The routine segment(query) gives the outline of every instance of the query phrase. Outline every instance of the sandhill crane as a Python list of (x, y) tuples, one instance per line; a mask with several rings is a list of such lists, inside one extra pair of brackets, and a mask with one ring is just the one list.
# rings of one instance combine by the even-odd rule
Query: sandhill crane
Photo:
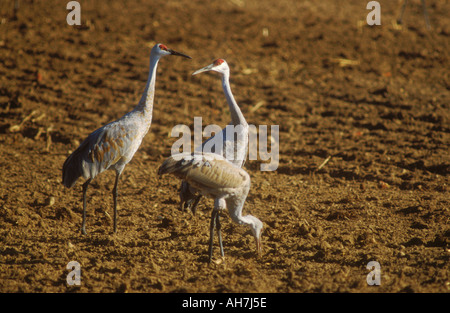
[[(228, 64), (224, 59), (216, 59), (213, 63), (194, 72), (193, 75), (208, 71), (213, 71), (219, 73), (222, 79), (222, 85), (225, 96), (229, 106), (231, 117), (231, 121), (228, 125), (234, 126), (235, 133), (231, 133), (232, 137), (227, 137), (226, 127), (222, 129), (222, 132), (210, 138), (203, 143), (201, 148), (203, 149), (206, 143), (215, 139), (216, 136), (221, 136), (223, 144), (222, 151), (210, 151), (224, 156), (236, 166), (241, 167), (244, 165), (246, 159), (248, 147), (248, 125), (232, 93), (229, 81), (230, 71)], [(202, 196), (198, 194), (196, 190), (190, 187), (186, 181), (181, 182), (180, 195), (181, 208), (190, 208), (193, 213), (195, 213), (196, 207)], [(225, 209), (225, 202), (221, 200), (215, 209)], [(220, 217), (217, 213), (217, 219)]]
[[(422, 7), (427, 29), (431, 29), (431, 25), (430, 24), (426, 6), (425, 0), (421, 0), (422, 4)], [(408, 0), (404, 0), (404, 2), (402, 6), (400, 15), (397, 20), (397, 24), (402, 24), (403, 14), (404, 14), (407, 3)]]
[(92, 132), (66, 160), (63, 165), (62, 176), (63, 184), (68, 188), (72, 187), (80, 176), (83, 176), (86, 180), (82, 186), (83, 196), (83, 206), (82, 233), (86, 235), (86, 194), (88, 186), (95, 177), (102, 172), (108, 169), (114, 169), (116, 173), (115, 183), (113, 188), (114, 214), (114, 232), (117, 232), (117, 207), (118, 185), (119, 178), (126, 165), (130, 162), (148, 131), (151, 125), (157, 68), (158, 63), (161, 57), (169, 55), (173, 55), (182, 56), (190, 59), (191, 57), (168, 48), (162, 44), (156, 44), (152, 49), (150, 55), (150, 66), (148, 78), (144, 92), (138, 104), (134, 109), (117, 120), (106, 125)]
[[(233, 221), (241, 225), (245, 225), (249, 226), (256, 241), (257, 254), (261, 255), (261, 232), (264, 224), (257, 218), (251, 215), (242, 216), (242, 210), (250, 188), (250, 176), (245, 170), (233, 164), (223, 157), (217, 154), (211, 153), (182, 153), (171, 156), (165, 160), (158, 170), (158, 175), (168, 174), (172, 174), (188, 183), (203, 195), (214, 199), (216, 203), (220, 201), (226, 202), (226, 206)], [(210, 228), (209, 257), (209, 263), (212, 259), (212, 250), (215, 225), (217, 227), (221, 254), (223, 258), (224, 256), (220, 226), (213, 213)], [(212, 210), (218, 215), (219, 210)]]

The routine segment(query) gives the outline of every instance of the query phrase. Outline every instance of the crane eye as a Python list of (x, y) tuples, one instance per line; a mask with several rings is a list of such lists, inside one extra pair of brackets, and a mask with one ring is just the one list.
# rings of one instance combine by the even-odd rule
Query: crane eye
[(162, 50), (167, 51), (168, 49), (165, 45), (161, 44), (160, 43), (159, 48)]

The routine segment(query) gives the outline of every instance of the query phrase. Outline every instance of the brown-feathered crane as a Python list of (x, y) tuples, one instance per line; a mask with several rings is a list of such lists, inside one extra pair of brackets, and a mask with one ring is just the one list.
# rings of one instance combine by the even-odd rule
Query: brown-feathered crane
[[(224, 201), (231, 217), (233, 221), (241, 225), (247, 225), (250, 229), (256, 241), (257, 253), (261, 254), (261, 232), (264, 225), (259, 219), (252, 215), (242, 215), (242, 210), (250, 188), (250, 176), (245, 170), (233, 164), (223, 157), (213, 153), (197, 153), (191, 154), (184, 153), (171, 156), (164, 161), (158, 171), (158, 175), (171, 174), (188, 183), (206, 197), (213, 198), (215, 202)], [(216, 226), (216, 220), (214, 216), (211, 219), (210, 231), (209, 254), (209, 262), (212, 258), (212, 250), (215, 225), (218, 230), (219, 242), (222, 258), (224, 255), (222, 241), (220, 230), (220, 223)], [(214, 214), (219, 214), (219, 210), (212, 210)]]

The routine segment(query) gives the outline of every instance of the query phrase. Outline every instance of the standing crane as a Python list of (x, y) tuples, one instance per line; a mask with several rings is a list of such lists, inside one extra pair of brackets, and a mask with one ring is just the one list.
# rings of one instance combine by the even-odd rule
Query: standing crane
[(111, 169), (115, 170), (116, 175), (114, 187), (112, 192), (114, 204), (114, 232), (117, 233), (117, 207), (118, 185), (119, 178), (126, 165), (130, 162), (150, 127), (152, 119), (153, 104), (155, 91), (155, 83), (158, 63), (161, 58), (168, 55), (173, 55), (192, 58), (184, 54), (173, 50), (162, 44), (156, 44), (152, 49), (150, 55), (150, 66), (148, 78), (144, 92), (138, 104), (134, 109), (117, 120), (110, 123), (92, 132), (66, 160), (63, 165), (62, 174), (62, 181), (65, 186), (69, 188), (74, 186), (79, 177), (83, 176), (86, 180), (82, 186), (83, 198), (83, 206), (82, 233), (86, 235), (86, 192), (91, 181), (99, 174), (106, 170)]
[[(183, 153), (171, 156), (165, 160), (158, 170), (158, 175), (171, 174), (185, 181), (203, 195), (214, 199), (216, 203), (223, 200), (233, 221), (241, 225), (247, 225), (250, 229), (256, 241), (257, 254), (261, 255), (261, 235), (263, 224), (259, 219), (251, 215), (242, 216), (242, 210), (250, 188), (250, 175), (243, 169), (233, 164), (220, 155), (213, 153)], [(211, 263), (214, 232), (216, 225), (218, 232), (220, 249), (222, 257), (224, 257), (220, 223), (218, 219), (217, 220), (213, 216), (210, 227), (209, 260)], [(212, 210), (217, 214), (219, 210)]]
[[(216, 140), (216, 136), (220, 136), (223, 144), (221, 151), (210, 151), (223, 156), (234, 165), (241, 167), (245, 164), (248, 148), (248, 136), (249, 126), (236, 101), (232, 93), (229, 80), (230, 74), (230, 70), (227, 62), (223, 59), (216, 59), (213, 63), (194, 72), (192, 75), (196, 75), (203, 72), (211, 71), (219, 73), (221, 77), (223, 90), (230, 109), (231, 121), (228, 126), (234, 126), (234, 132), (227, 134), (227, 127), (223, 128), (221, 132), (203, 142), (201, 147), (202, 151), (206, 144), (212, 140)], [(202, 196), (201, 194), (186, 181), (182, 181), (180, 189), (180, 203), (182, 208), (190, 208), (195, 215), (196, 208)], [(211, 217), (211, 225), (220, 225), (220, 220), (219, 210), (224, 210), (226, 207), (226, 202), (222, 199), (215, 199), (214, 206)]]

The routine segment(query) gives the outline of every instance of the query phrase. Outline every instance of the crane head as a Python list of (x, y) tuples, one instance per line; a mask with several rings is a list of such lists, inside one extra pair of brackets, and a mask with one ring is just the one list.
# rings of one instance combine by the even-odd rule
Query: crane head
[(251, 215), (247, 215), (246, 218), (251, 221), (250, 222), (250, 226), (252, 234), (254, 237), (256, 241), (257, 254), (260, 256), (262, 253), (261, 239), (261, 235), (263, 227), (263, 223), (257, 218)]
[(218, 59), (213, 62), (213, 63), (194, 72), (192, 75), (195, 75), (203, 72), (210, 71), (214, 71), (219, 73), (224, 74), (227, 72), (229, 72), (229, 68), (227, 62), (223, 59)]
[(191, 59), (191, 57), (187, 55), (168, 48), (166, 45), (159, 43), (154, 46), (152, 50), (152, 53), (155, 53), (161, 57), (164, 56), (168, 55), (172, 55), (181, 56), (186, 58)]

